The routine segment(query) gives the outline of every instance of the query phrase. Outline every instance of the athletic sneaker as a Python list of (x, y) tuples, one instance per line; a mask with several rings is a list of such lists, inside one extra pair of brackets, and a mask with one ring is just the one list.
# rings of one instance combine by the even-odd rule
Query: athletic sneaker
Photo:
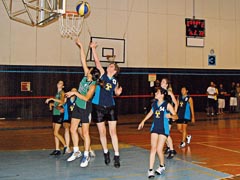
[(106, 153), (104, 153), (104, 158), (106, 166), (107, 165), (109, 164), (111, 160), (110, 159), (110, 152), (109, 151)]
[(65, 154), (67, 149), (67, 147), (66, 145), (63, 149), (63, 154)]
[(154, 178), (155, 174), (154, 176), (154, 171), (152, 170), (148, 170), (148, 178)]
[(55, 150), (53, 151), (48, 155), (55, 155), (55, 154), (57, 150)]
[(184, 148), (186, 145), (186, 143), (185, 142), (181, 142), (179, 146), (180, 148)]
[(90, 157), (89, 156), (85, 156), (85, 154), (81, 160), (80, 165), (80, 167), (87, 167), (88, 165), (89, 160), (90, 162)]
[(168, 154), (170, 152), (170, 148), (168, 147), (167, 146), (164, 152), (164, 154)]
[(94, 151), (92, 150), (89, 151), (89, 156), (92, 158), (96, 157), (96, 155)]
[(114, 156), (114, 166), (115, 168), (119, 168), (120, 166), (120, 157), (118, 156)]
[(57, 156), (61, 155), (61, 151), (60, 150), (56, 150), (54, 155)]
[(187, 144), (190, 144), (192, 136), (190, 135), (189, 134), (186, 138), (187, 140)]
[(75, 152), (73, 152), (71, 156), (66, 160), (69, 162), (74, 161), (76, 159), (81, 157), (82, 155), (83, 154), (79, 151)]
[(164, 172), (162, 171), (165, 171), (165, 166), (161, 166), (161, 164), (155, 171), (156, 174), (160, 175)]
[(171, 159), (178, 153), (174, 150), (170, 150), (169, 155), (168, 154), (167, 159)]

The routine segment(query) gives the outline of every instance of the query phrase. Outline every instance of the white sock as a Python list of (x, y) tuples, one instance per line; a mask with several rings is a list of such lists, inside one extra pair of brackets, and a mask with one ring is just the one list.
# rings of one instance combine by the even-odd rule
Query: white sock
[(119, 156), (120, 155), (119, 152), (115, 152), (115, 156)]
[(89, 151), (84, 151), (84, 156), (88, 156), (87, 157), (89, 156)]
[(104, 149), (104, 152), (105, 154), (108, 153), (108, 149)]
[(79, 147), (73, 147), (73, 152), (78, 152), (79, 151)]

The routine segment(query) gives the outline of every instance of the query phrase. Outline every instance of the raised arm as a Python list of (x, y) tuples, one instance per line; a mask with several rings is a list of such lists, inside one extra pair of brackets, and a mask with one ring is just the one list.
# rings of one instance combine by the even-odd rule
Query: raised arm
[(103, 75), (105, 71), (104, 70), (101, 64), (96, 51), (97, 43), (95, 42), (91, 42), (90, 46), (92, 49), (92, 51), (96, 67), (97, 67), (97, 70), (98, 68), (101, 74), (101, 77)]
[(79, 38), (77, 38), (76, 41), (76, 43), (80, 49), (81, 62), (82, 64), (85, 76), (86, 76), (89, 70), (89, 69), (86, 62), (86, 57), (83, 46)]
[(170, 91), (168, 91), (169, 96), (170, 95), (172, 100), (174, 104), (174, 108), (175, 112), (177, 112), (178, 106), (179, 105), (177, 100), (176, 99), (174, 94)]
[(74, 95), (78, 97), (78, 98), (83, 100), (87, 102), (88, 101), (93, 97), (95, 91), (96, 85), (91, 85), (89, 88), (89, 89), (86, 95), (84, 95), (80, 94), (77, 90), (76, 92), (74, 91), (70, 91), (64, 94), (68, 97), (68, 98)]

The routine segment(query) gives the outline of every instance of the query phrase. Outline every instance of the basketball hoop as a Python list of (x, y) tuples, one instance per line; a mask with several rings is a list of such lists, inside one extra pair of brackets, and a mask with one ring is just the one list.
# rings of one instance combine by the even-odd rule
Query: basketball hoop
[(77, 13), (73, 12), (68, 12), (65, 14), (61, 14), (61, 16), (59, 18), (59, 27), (60, 33), (63, 38), (71, 38), (71, 39), (75, 38), (79, 36), (82, 29), (83, 21), (84, 18), (78, 15)]
[(108, 61), (110, 62), (114, 62), (115, 60), (116, 55), (107, 55), (105, 56)]

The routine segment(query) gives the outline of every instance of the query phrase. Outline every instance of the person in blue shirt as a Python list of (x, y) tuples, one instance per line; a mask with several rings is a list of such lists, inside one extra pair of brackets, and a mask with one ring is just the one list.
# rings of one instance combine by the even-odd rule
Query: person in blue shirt
[(105, 121), (108, 121), (109, 130), (111, 138), (114, 151), (114, 166), (119, 169), (120, 165), (120, 160), (118, 140), (117, 132), (116, 128), (117, 124), (117, 117), (115, 107), (114, 95), (119, 96), (122, 92), (122, 88), (117, 81), (116, 76), (119, 72), (120, 69), (116, 63), (110, 63), (105, 71), (101, 64), (96, 51), (97, 43), (93, 41), (90, 45), (92, 51), (96, 66), (99, 70), (101, 74), (100, 83), (96, 88), (95, 94), (92, 100), (93, 106), (92, 116), (93, 120), (97, 125), (100, 137), (101, 144), (104, 152), (104, 160), (106, 165), (109, 165), (110, 161), (110, 153), (107, 146), (106, 128)]
[[(67, 146), (66, 154), (67, 153), (71, 153), (70, 146), (70, 129), (72, 113), (74, 106), (75, 106), (76, 96), (72, 96), (69, 98), (65, 98), (65, 103), (63, 107), (64, 107), (64, 117), (63, 122), (64, 132), (64, 136)], [(73, 92), (77, 92), (77, 89), (76, 88), (72, 88), (71, 91)]]
[[(165, 98), (167, 101), (173, 105), (174, 105), (174, 109), (176, 113), (178, 108), (178, 103), (176, 99), (174, 94), (173, 93), (171, 86), (168, 79), (166, 78), (162, 78), (161, 83), (161, 87), (166, 90), (167, 90), (168, 93)], [(166, 151), (165, 149), (165, 154), (168, 154), (167, 159), (171, 159), (175, 156), (177, 152), (175, 150), (173, 145), (173, 141), (170, 135), (169, 135), (166, 142), (167, 146)], [(171, 118), (169, 120), (169, 128), (171, 131), (172, 124), (173, 122)]]
[[(163, 149), (168, 137), (170, 134), (169, 122), (169, 118), (172, 118), (173, 121), (177, 119), (178, 118), (174, 109), (172, 105), (167, 101), (165, 99), (168, 94), (167, 90), (162, 88), (158, 88), (155, 94), (155, 99), (157, 100), (152, 103), (152, 108), (149, 112), (141, 122), (138, 127), (138, 130), (141, 130), (144, 126), (145, 122), (152, 116), (153, 116), (153, 120), (150, 131), (151, 133), (151, 147), (149, 163), (148, 178), (153, 178), (155, 173), (159, 175), (163, 173), (164, 170), (165, 172), (164, 156)], [(160, 164), (158, 168), (157, 168), (154, 173), (153, 166), (154, 168), (155, 156), (157, 152)]]
[(187, 135), (187, 127), (189, 122), (195, 123), (195, 119), (194, 110), (193, 100), (188, 94), (188, 90), (186, 87), (182, 87), (181, 90), (181, 94), (178, 99), (178, 104), (179, 104), (177, 112), (179, 118), (176, 122), (178, 131), (182, 134), (182, 138), (181, 142), (179, 146), (181, 148), (183, 148), (187, 145), (185, 144), (190, 144), (191, 139), (191, 135)]

